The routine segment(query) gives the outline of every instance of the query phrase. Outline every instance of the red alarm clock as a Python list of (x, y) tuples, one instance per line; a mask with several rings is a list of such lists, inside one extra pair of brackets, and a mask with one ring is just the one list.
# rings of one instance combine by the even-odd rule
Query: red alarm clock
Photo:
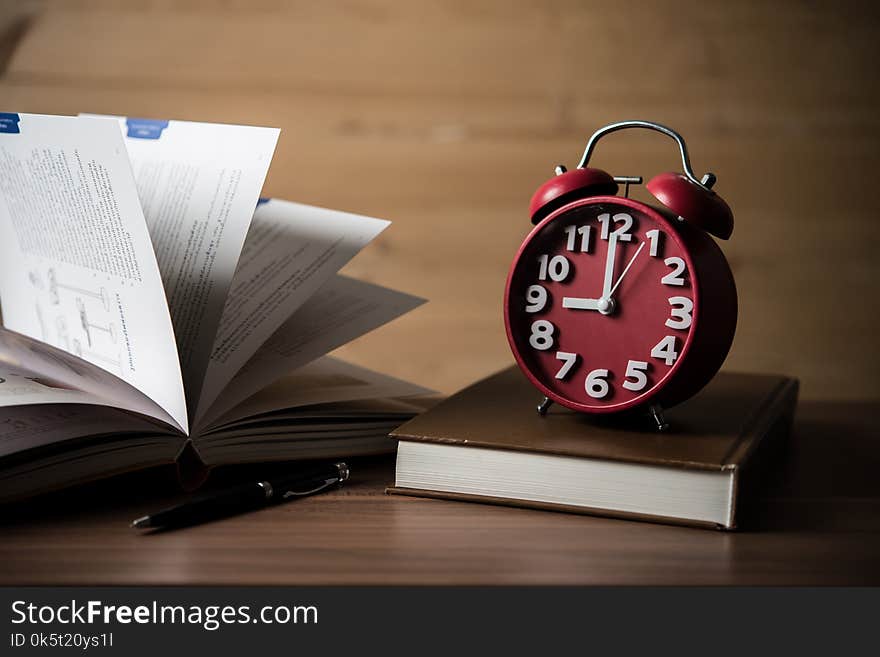
[[(504, 309), (507, 336), (518, 366), (545, 397), (537, 409), (543, 414), (552, 402), (589, 414), (650, 413), (660, 430), (667, 427), (661, 411), (689, 398), (706, 385), (722, 365), (733, 340), (737, 315), (737, 298), (733, 276), (724, 255), (712, 237), (730, 238), (734, 220), (729, 206), (711, 189), (716, 177), (709, 172), (699, 180), (692, 171), (684, 139), (672, 129), (648, 121), (625, 121), (603, 127), (591, 136), (577, 169), (570, 171), (559, 165), (556, 176), (537, 189), (529, 205), (534, 228), (521, 244), (507, 278)], [(627, 127), (659, 131), (678, 142), (684, 173), (663, 173), (648, 181), (647, 189), (659, 203), (647, 204), (617, 194), (619, 184), (641, 183), (641, 177), (614, 177), (602, 170), (586, 166), (599, 138)]]

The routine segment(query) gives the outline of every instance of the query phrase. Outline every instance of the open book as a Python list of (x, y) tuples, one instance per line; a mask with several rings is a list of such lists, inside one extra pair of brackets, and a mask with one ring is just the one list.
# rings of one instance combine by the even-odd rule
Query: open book
[(420, 409), (407, 399), (430, 391), (326, 356), (330, 351), (418, 306), (424, 300), (337, 274), (340, 268), (389, 225), (387, 221), (259, 197), (280, 131), (268, 128), (89, 116), (71, 117), (0, 113), (0, 301), (3, 323), (0, 333), (0, 501), (154, 464), (185, 461), (196, 478), (212, 466), (239, 462), (346, 456), (388, 450), (387, 432)]

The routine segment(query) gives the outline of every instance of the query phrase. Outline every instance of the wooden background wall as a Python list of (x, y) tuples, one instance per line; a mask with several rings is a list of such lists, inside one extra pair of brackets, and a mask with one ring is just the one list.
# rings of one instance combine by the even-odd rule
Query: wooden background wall
[[(510, 362), (501, 315), (503, 284), (510, 259), (529, 227), (526, 211), (529, 196), (559, 162), (575, 165), (588, 135), (601, 124), (625, 118), (648, 118), (671, 125), (686, 135), (696, 171), (712, 170), (737, 219), (733, 239), (724, 246), (737, 277), (741, 306), (737, 337), (726, 368), (792, 373), (802, 378), (804, 397), (880, 398), (878, 330), (880, 118), (877, 64), (880, 54), (880, 15), (872, 2), (609, 2), (556, 0), (283, 2), (268, 0), (177, 0), (128, 2), (89, 0), (0, 2), (0, 109), (69, 114), (84, 111), (278, 126), (284, 130), (265, 191), (270, 195), (390, 218), (395, 225), (347, 268), (347, 273), (428, 297), (430, 304), (340, 351), (346, 358), (450, 392)], [(649, 175), (679, 166), (672, 144), (661, 136), (638, 132), (604, 141), (593, 161), (616, 174)]]

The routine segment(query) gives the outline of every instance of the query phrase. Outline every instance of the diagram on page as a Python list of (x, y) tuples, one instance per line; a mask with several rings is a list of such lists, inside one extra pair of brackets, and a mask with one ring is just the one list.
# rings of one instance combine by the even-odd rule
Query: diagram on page
[[(46, 267), (45, 280), (39, 268), (32, 268), (29, 273), (29, 279), (33, 288), (37, 318), (41, 325), (47, 324), (42, 337), (47, 342), (76, 355), (101, 364), (107, 369), (124, 378), (126, 373), (123, 364), (123, 356), (119, 341), (119, 327), (123, 308), (111, 306), (111, 296), (106, 286), (94, 283), (91, 288), (68, 284), (63, 276), (59, 276), (54, 266)], [(55, 318), (50, 322), (44, 322), (47, 316)], [(71, 324), (71, 316), (76, 320)]]

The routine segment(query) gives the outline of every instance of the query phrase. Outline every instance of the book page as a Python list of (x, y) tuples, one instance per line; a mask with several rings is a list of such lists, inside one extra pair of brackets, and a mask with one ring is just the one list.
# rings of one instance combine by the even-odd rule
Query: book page
[(204, 413), (234, 376), (269, 337), (332, 276), (377, 235), (389, 225), (387, 221), (305, 205), (273, 199), (262, 201), (256, 209), (221, 319), (196, 415)]
[(365, 368), (326, 355), (288, 373), (239, 404), (212, 423), (215, 427), (260, 415), (304, 406), (369, 399), (392, 398), (435, 394), (432, 390)]
[(274, 128), (116, 117), (122, 127), (137, 186), (165, 289), (176, 337), (190, 414), (194, 412), (213, 346), (224, 304), (278, 139), (279, 130)]
[(337, 274), (283, 324), (273, 334), (234, 377), (206, 414), (197, 420), (198, 426), (203, 426), (290, 372), (361, 336), (424, 303), (423, 299)]
[(37, 373), (0, 363), (0, 408), (4, 408), (4, 414), (9, 407), (43, 404), (65, 403), (106, 405), (108, 402), (83, 391), (69, 387), (64, 383)]
[(0, 300), (5, 327), (53, 345), (102, 368), (134, 386), (166, 411), (181, 431), (188, 432), (187, 412), (174, 334), (161, 279), (123, 140), (116, 122), (104, 119), (20, 114), (15, 121), (0, 124)]
[(94, 364), (40, 341), (0, 327), (0, 407), (33, 404), (72, 403), (110, 406), (150, 417), (170, 427), (176, 427), (175, 420), (154, 401), (128, 383)]

